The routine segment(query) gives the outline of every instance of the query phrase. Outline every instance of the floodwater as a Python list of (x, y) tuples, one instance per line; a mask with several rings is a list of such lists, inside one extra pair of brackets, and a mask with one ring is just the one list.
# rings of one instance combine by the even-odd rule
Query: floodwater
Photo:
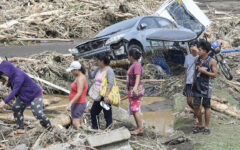
[[(152, 127), (158, 132), (162, 135), (166, 135), (172, 132), (173, 130), (173, 119), (174, 121), (173, 114), (171, 108), (165, 98), (159, 97), (144, 97), (142, 101), (141, 108), (144, 122), (144, 126)], [(68, 96), (62, 95), (46, 95), (45, 94), (44, 99), (50, 99), (56, 97), (62, 98), (60, 102), (56, 104), (51, 104), (50, 106), (46, 107), (44, 112), (48, 114), (48, 116), (54, 117), (57, 113), (58, 112), (64, 112), (68, 103)], [(128, 100), (123, 100), (121, 103), (120, 107), (121, 107), (127, 110), (128, 108)], [(24, 112), (25, 115), (29, 116), (33, 116), (30, 108), (27, 108)], [(0, 115), (6, 116), (12, 113), (5, 113)], [(55, 111), (56, 113), (53, 112)]]

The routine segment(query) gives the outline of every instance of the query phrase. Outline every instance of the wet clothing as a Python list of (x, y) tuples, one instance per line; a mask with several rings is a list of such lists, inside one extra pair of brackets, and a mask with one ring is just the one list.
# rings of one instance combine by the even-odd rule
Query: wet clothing
[(7, 61), (2, 61), (2, 63), (0, 65), (0, 71), (7, 75), (9, 79), (9, 82), (12, 88), (12, 91), (7, 98), (4, 99), (4, 102), (7, 103), (11, 100), (16, 96), (18, 96), (20, 100), (24, 102), (26, 106), (30, 105), (31, 103), (38, 94), (42, 91), (40, 87), (24, 72), (18, 68), (17, 68), (11, 63)]
[[(82, 103), (86, 102), (86, 98), (88, 87), (88, 83), (86, 82), (83, 89), (82, 94), (76, 102), (73, 103)], [(70, 102), (75, 96), (77, 93), (77, 83), (75, 80), (71, 85), (71, 91), (69, 97)]]
[(71, 117), (73, 118), (77, 118), (77, 119), (81, 118), (86, 108), (87, 104), (86, 100), (85, 102), (81, 103), (73, 103), (71, 107)]
[(193, 100), (193, 105), (196, 106), (200, 106), (202, 104), (203, 107), (206, 108), (210, 108), (211, 104), (210, 100), (211, 102), (211, 98), (206, 98), (198, 97), (194, 97)]
[[(193, 90), (193, 97), (200, 97), (207, 98), (211, 98), (212, 92), (212, 77), (209, 77), (208, 75), (201, 73), (196, 69), (195, 70), (195, 76), (193, 86), (192, 92)], [(196, 61), (196, 67), (199, 66), (200, 66), (204, 67), (206, 71), (211, 72), (212, 72), (211, 65), (210, 67), (210, 63), (212, 59), (212, 58), (208, 56), (208, 57), (203, 63), (203, 60), (199, 57)]]
[(185, 57), (184, 68), (187, 69), (187, 75), (186, 84), (192, 84), (193, 82), (193, 77), (195, 69), (195, 58), (197, 58), (191, 55), (193, 54), (190, 54)]
[[(114, 84), (114, 79), (115, 75), (113, 69), (110, 67), (109, 66), (106, 72), (107, 74), (108, 87), (106, 88), (111, 89)], [(99, 66), (97, 69), (93, 71), (89, 71), (88, 73), (89, 79), (93, 79), (96, 78), (97, 73), (99, 72), (101, 68)]]
[(101, 103), (99, 102), (104, 101), (104, 99), (102, 96), (101, 100), (101, 101), (99, 101), (94, 101), (90, 112), (91, 112), (91, 116), (92, 126), (93, 129), (99, 129), (99, 115), (102, 110), (103, 110), (104, 114), (104, 117), (106, 121), (106, 128), (109, 127), (112, 123), (112, 110), (111, 106), (109, 110), (102, 109), (104, 108), (99, 104)]
[[(47, 117), (43, 112), (43, 96), (41, 93), (41, 95), (35, 98), (31, 103), (31, 109), (34, 116), (39, 120), (41, 125), (48, 130), (51, 130), (52, 128), (50, 121)], [(16, 123), (18, 127), (16, 128), (20, 129), (24, 129), (24, 118), (23, 113), (26, 107), (27, 107), (26, 105), (20, 97), (17, 97), (17, 98), (14, 103), (12, 107), (13, 112)]]
[(183, 91), (183, 95), (187, 97), (192, 97), (193, 96), (192, 91), (192, 84), (186, 84)]

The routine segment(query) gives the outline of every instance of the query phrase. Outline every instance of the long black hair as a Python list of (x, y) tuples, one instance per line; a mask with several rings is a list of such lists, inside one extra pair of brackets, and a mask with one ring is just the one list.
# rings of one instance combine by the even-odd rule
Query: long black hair
[(128, 55), (132, 57), (136, 60), (139, 60), (140, 59), (142, 54), (138, 49), (132, 48), (131, 50), (130, 48)]

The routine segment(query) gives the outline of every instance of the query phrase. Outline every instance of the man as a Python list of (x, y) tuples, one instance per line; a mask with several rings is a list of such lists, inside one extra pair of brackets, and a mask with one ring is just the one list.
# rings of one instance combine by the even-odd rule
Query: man
[[(195, 69), (195, 61), (198, 55), (199, 50), (198, 49), (197, 45), (198, 41), (192, 41), (189, 46), (190, 46), (190, 48), (191, 54), (187, 55), (185, 58), (184, 69), (185, 67), (185, 77), (184, 82), (185, 86), (184, 88), (183, 95), (187, 97), (187, 102), (189, 106), (192, 110), (194, 110), (192, 100), (192, 89), (193, 77)], [(195, 118), (194, 126), (198, 125), (198, 121), (196, 116), (194, 113), (194, 120)]]
[[(200, 40), (198, 45), (199, 53), (199, 58), (196, 60), (195, 65), (196, 65), (195, 69), (193, 87), (193, 99), (194, 111), (197, 116), (199, 123), (199, 124), (193, 131), (193, 133), (196, 133), (203, 132), (203, 134), (210, 134), (209, 124), (210, 118), (210, 103), (212, 91), (212, 79), (217, 77), (217, 69), (216, 60), (212, 59), (208, 54), (208, 53), (211, 49), (211, 44), (205, 40)], [(202, 120), (202, 116), (200, 107), (201, 103), (204, 108), (205, 112), (205, 127), (203, 127)]]

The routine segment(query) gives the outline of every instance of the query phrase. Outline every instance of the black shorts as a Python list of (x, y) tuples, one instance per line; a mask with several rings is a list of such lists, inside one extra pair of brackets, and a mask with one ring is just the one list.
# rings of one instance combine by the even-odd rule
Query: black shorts
[(205, 108), (210, 108), (211, 104), (210, 102), (211, 98), (206, 98), (198, 97), (194, 97), (193, 100), (193, 105), (196, 106), (200, 106), (202, 102), (202, 106)]
[(183, 95), (187, 97), (192, 97), (193, 96), (192, 91), (192, 84), (186, 84), (183, 91)]

